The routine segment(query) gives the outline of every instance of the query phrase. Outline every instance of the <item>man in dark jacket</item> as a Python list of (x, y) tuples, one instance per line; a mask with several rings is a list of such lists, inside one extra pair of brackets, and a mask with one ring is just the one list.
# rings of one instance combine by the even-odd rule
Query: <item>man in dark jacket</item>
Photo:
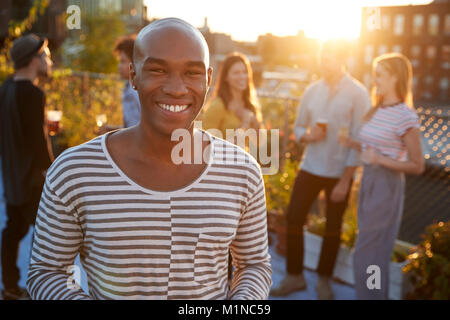
[(2, 234), (1, 260), (2, 264), (2, 276), (4, 287), (2, 293), (3, 299), (20, 299), (27, 296), (25, 289), (19, 288), (18, 284), (20, 277), (19, 270), (16, 265), (17, 261), (18, 249), (20, 242), (28, 232), (30, 226), (34, 224), (46, 171), (51, 164), (53, 157), (49, 143), (45, 121), (45, 93), (36, 86), (39, 77), (48, 77), (51, 71), (52, 63), (46, 40), (31, 34), (15, 40), (10, 52), (14, 65), (15, 73), (3, 83), (0, 89), (0, 133), (1, 141), (0, 146), (2, 162), (3, 181), (5, 194), (7, 219), (6, 226)]

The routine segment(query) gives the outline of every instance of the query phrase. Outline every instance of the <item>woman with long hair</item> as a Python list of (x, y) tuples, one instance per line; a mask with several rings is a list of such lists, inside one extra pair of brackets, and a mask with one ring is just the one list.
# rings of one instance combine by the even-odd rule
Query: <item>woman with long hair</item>
[(212, 97), (208, 103), (202, 116), (202, 125), (204, 129), (216, 129), (220, 131), (223, 139), (226, 139), (226, 129), (259, 129), (261, 125), (261, 116), (260, 109), (253, 80), (253, 72), (249, 61), (246, 56), (240, 53), (232, 53), (227, 56), (221, 67)]
[(365, 123), (361, 126), (358, 141), (343, 138), (341, 142), (362, 152), (362, 160), (364, 165), (358, 204), (358, 235), (354, 251), (354, 270), (356, 294), (358, 299), (388, 299), (389, 279), (389, 267), (393, 249), (400, 225), (403, 209), (405, 181), (404, 183), (404, 173), (419, 175), (424, 171), (424, 158), (422, 154), (418, 115), (413, 108), (411, 87), (412, 81), (412, 70), (410, 62), (404, 55), (397, 53), (389, 53), (376, 58), (373, 63), (373, 72), (374, 86), (372, 90), (373, 107), (365, 117)]

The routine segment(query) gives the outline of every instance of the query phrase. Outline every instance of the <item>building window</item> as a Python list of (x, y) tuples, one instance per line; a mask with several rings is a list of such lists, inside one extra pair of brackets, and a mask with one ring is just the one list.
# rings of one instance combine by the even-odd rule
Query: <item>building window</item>
[(414, 93), (417, 91), (419, 83), (419, 77), (417, 76), (413, 76), (412, 85), (412, 89)]
[(400, 45), (394, 45), (392, 51), (397, 53), (401, 53), (402, 51), (402, 46)]
[(424, 18), (422, 14), (415, 14), (413, 18), (413, 35), (418, 35), (422, 34), (423, 27), (424, 23)]
[(380, 45), (378, 49), (378, 55), (382, 55), (388, 52), (388, 47), (385, 45)]
[(446, 35), (450, 35), (450, 14), (446, 14), (445, 17), (444, 34)]
[(411, 47), (411, 63), (414, 68), (415, 68), (419, 67), (420, 63), (421, 48), (419, 45), (415, 45)]
[(436, 14), (431, 14), (429, 17), (428, 30), (430, 35), (438, 35), (439, 31), (439, 16)]
[(390, 30), (390, 23), (391, 19), (390, 15), (382, 15), (381, 22), (381, 24), (382, 30), (386, 31)]
[(413, 47), (412, 45), (411, 52), (411, 56), (415, 58), (420, 57), (421, 49), (422, 48), (418, 45), (414, 45)]
[(366, 11), (366, 16), (367, 28), (369, 32), (380, 29), (380, 8), (378, 7), (368, 7)]
[(371, 64), (373, 59), (374, 49), (373, 45), (367, 45), (365, 48), (365, 62), (368, 66), (369, 65)]
[(433, 81), (433, 77), (429, 75), (425, 77), (424, 81), (425, 89), (423, 93), (423, 97), (428, 100), (430, 100), (433, 96), (431, 92), (432, 90)]
[(397, 35), (403, 35), (404, 29), (405, 18), (403, 14), (396, 14), (394, 20), (394, 34)]
[(431, 60), (435, 58), (436, 56), (436, 51), (437, 51), (435, 46), (428, 46), (426, 52), (426, 58)]
[(440, 96), (442, 100), (444, 100), (448, 98), (448, 94), (449, 82), (448, 78), (445, 77), (440, 79), (439, 87), (440, 89)]
[(448, 70), (450, 69), (450, 45), (443, 45), (441, 51), (442, 49), (442, 57), (441, 55), (442, 67), (443, 69)]
[(420, 65), (420, 61), (417, 59), (411, 59), (411, 64), (413, 68), (418, 68)]

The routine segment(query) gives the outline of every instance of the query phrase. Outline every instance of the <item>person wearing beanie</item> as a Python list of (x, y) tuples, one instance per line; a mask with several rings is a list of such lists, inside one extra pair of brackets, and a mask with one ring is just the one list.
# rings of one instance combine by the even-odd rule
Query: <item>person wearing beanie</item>
[(45, 94), (37, 85), (39, 77), (49, 77), (53, 63), (50, 57), (47, 39), (43, 39), (33, 34), (29, 34), (15, 40), (9, 54), (14, 64), (15, 73), (0, 86), (0, 146), (7, 219), (6, 225), (2, 233), (1, 252), (2, 276), (4, 288), (1, 292), (4, 300), (13, 300), (27, 298), (27, 293), (25, 289), (19, 287), (20, 274), (17, 266), (18, 250), (20, 242), (28, 232), (30, 226), (34, 224), (45, 177), (46, 171), (51, 164), (53, 159), (45, 122)]

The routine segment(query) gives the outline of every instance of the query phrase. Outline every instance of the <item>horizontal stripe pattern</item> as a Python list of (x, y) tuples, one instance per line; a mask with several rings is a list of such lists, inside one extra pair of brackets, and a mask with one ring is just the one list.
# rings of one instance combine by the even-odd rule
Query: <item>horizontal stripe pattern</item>
[(419, 119), (415, 111), (410, 108), (405, 104), (402, 103), (395, 106), (379, 108), (368, 122), (363, 125), (359, 134), (359, 140), (362, 144), (364, 149), (370, 146), (374, 148), (380, 153), (393, 159), (402, 161), (406, 160), (407, 154), (406, 147), (403, 142), (402, 137), (408, 129), (420, 127)]
[[(34, 299), (266, 299), (271, 285), (271, 272), (267, 241), (266, 204), (261, 170), (256, 161), (239, 147), (202, 131), (209, 136), (212, 143), (212, 160), (199, 178), (188, 187), (172, 192), (157, 192), (143, 188), (132, 181), (118, 168), (111, 158), (105, 146), (105, 136), (96, 138), (87, 143), (65, 151), (54, 163), (48, 172), (36, 220), (35, 233), (27, 284), (29, 292)], [(84, 293), (81, 289), (69, 289), (67, 283), (71, 275), (67, 271), (78, 254), (88, 278), (89, 294)], [(235, 272), (230, 290), (227, 281), (229, 249), (231, 250)]]

